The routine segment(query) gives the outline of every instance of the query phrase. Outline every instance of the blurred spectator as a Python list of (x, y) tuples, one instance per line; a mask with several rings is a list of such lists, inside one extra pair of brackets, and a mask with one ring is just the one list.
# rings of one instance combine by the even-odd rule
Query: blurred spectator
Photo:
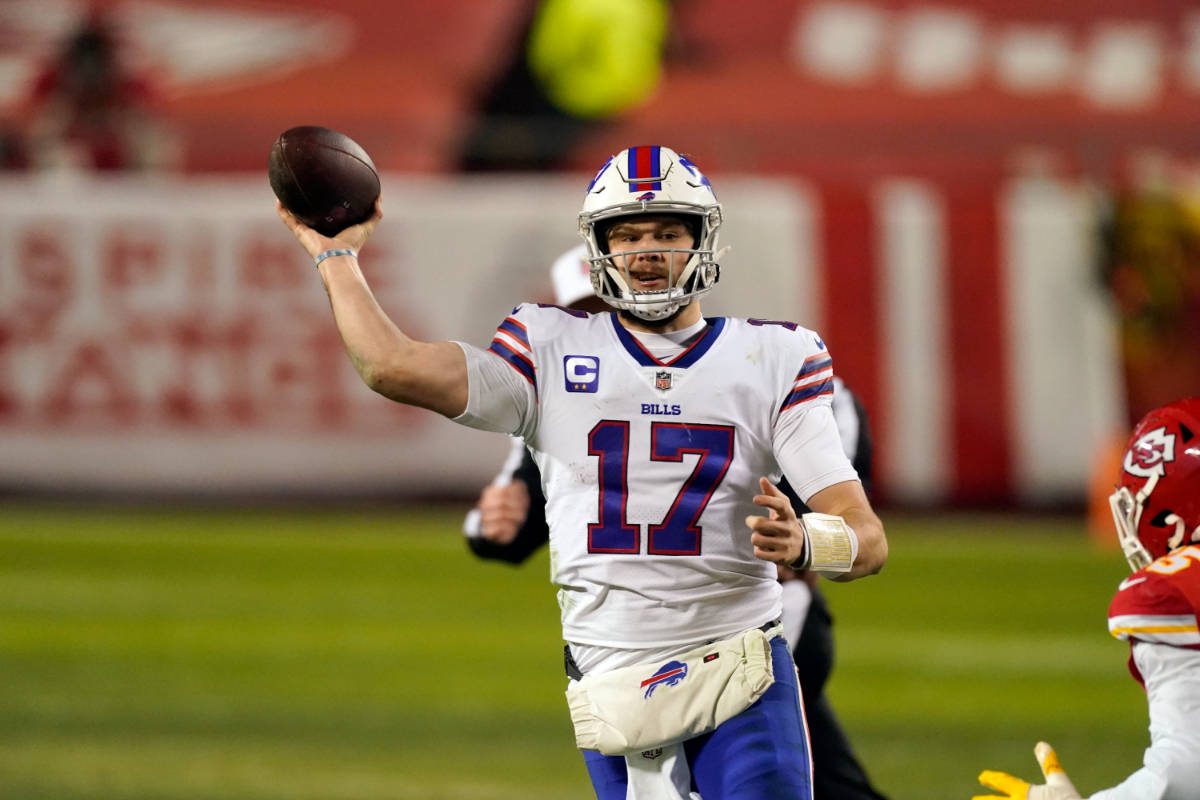
[(1120, 317), (1120, 345), (1129, 426), (1153, 409), (1181, 396), (1193, 395), (1200, 384), (1200, 192), (1171, 180), (1160, 168), (1157, 175), (1116, 195), (1106, 233), (1103, 272)]
[(1126, 443), (1134, 422), (1178, 397), (1195, 395), (1200, 384), (1200, 188), (1180, 179), (1165, 157), (1144, 157), (1139, 161), (1137, 178), (1113, 196), (1104, 225), (1100, 258), (1102, 278), (1110, 291), (1119, 320), (1119, 357), (1122, 371), (1126, 417), (1121, 430), (1114, 431), (1095, 460), (1089, 484), (1089, 529), (1095, 541), (1113, 548), (1108, 497), (1112, 490), (1112, 475), (1118, 474)]
[(561, 166), (577, 139), (591, 127), (640, 104), (651, 95), (660, 80), (670, 7), (667, 0), (541, 0), (533, 4), (516, 40), (516, 47), (498, 72), (496, 79), (476, 102), (478, 116), (461, 149), (460, 168), (469, 171), (549, 170)]
[(95, 11), (68, 37), (48, 65), (36, 76), (25, 103), (25, 138), (31, 166), (40, 169), (124, 170), (155, 169), (174, 166), (177, 160), (177, 150), (173, 136), (161, 116), (157, 89), (147, 75), (136, 74), (130, 66), (127, 50), (111, 22)]

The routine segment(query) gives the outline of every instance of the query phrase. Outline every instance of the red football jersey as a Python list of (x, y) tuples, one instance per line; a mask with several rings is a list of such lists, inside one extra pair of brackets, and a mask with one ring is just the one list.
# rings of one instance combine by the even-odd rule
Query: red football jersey
[[(1144, 642), (1200, 650), (1200, 546), (1192, 545), (1174, 551), (1135, 573), (1121, 583), (1109, 609), (1108, 623), (1110, 632), (1114, 637), (1131, 642)], [(1144, 682), (1131, 657), (1129, 664), (1131, 673), (1140, 682)]]

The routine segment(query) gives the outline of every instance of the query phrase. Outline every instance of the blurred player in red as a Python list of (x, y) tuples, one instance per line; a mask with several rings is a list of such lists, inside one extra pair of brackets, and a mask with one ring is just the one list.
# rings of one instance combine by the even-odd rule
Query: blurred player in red
[[(1120, 543), (1134, 574), (1120, 583), (1109, 610), (1109, 631), (1114, 637), (1131, 642), (1130, 672), (1146, 688), (1152, 745), (1144, 752), (1143, 766), (1118, 786), (1092, 794), (1089, 800), (1194, 800), (1200, 797), (1200, 397), (1171, 403), (1148, 413), (1136, 426), (1122, 461), (1120, 483), (1110, 500)], [(979, 781), (1002, 795), (977, 796), (974, 800), (1074, 800), (1080, 797), (1063, 770), (1052, 748), (1042, 741), (1034, 750), (1047, 783), (1034, 786), (1003, 772), (984, 771)]]
[[(799, 674), (813, 758), (813, 790), (815, 800), (885, 800), (870, 782), (834, 712), (824, 689), (834, 661), (832, 619), (825, 597), (817, 587), (818, 576), (808, 570), (799, 573), (780, 565), (780, 576), (783, 583), (783, 624)], [(549, 541), (540, 471), (521, 439), (513, 438), (509, 455), (497, 477), (482, 492), (476, 508), (469, 513), (463, 525), (468, 547), (480, 558), (520, 564)], [(872, 448), (865, 408), (838, 377), (834, 377), (832, 408), (844, 448), (869, 495), (872, 470)], [(561, 255), (550, 268), (556, 304), (573, 309), (597, 313), (611, 308), (592, 292), (586, 246), (580, 245)], [(779, 486), (800, 514), (806, 509), (785, 479)]]
[(156, 86), (146, 75), (135, 72), (128, 63), (128, 53), (112, 23), (94, 11), (65, 42), (54, 60), (36, 77), (24, 107), (27, 146), (33, 167), (43, 169), (73, 169), (102, 171), (152, 169), (174, 166), (177, 154), (174, 139), (161, 117)]

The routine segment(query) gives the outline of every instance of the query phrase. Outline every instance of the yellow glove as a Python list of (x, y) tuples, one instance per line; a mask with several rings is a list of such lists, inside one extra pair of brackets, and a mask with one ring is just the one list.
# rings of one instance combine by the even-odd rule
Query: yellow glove
[(977, 795), (971, 800), (1079, 800), (1080, 796), (1063, 769), (1053, 748), (1045, 742), (1038, 742), (1034, 752), (1045, 779), (1045, 785), (1032, 785), (1007, 773), (988, 770), (983, 771), (978, 778), (979, 782), (987, 788), (1003, 793), (999, 795)]

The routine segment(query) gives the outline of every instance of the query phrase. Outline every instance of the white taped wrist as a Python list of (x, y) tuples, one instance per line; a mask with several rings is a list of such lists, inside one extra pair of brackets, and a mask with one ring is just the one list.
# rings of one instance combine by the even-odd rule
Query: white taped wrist
[(851, 527), (839, 516), (810, 512), (801, 517), (805, 532), (806, 566), (824, 577), (834, 577), (850, 572), (857, 557), (859, 546), (858, 538)]

